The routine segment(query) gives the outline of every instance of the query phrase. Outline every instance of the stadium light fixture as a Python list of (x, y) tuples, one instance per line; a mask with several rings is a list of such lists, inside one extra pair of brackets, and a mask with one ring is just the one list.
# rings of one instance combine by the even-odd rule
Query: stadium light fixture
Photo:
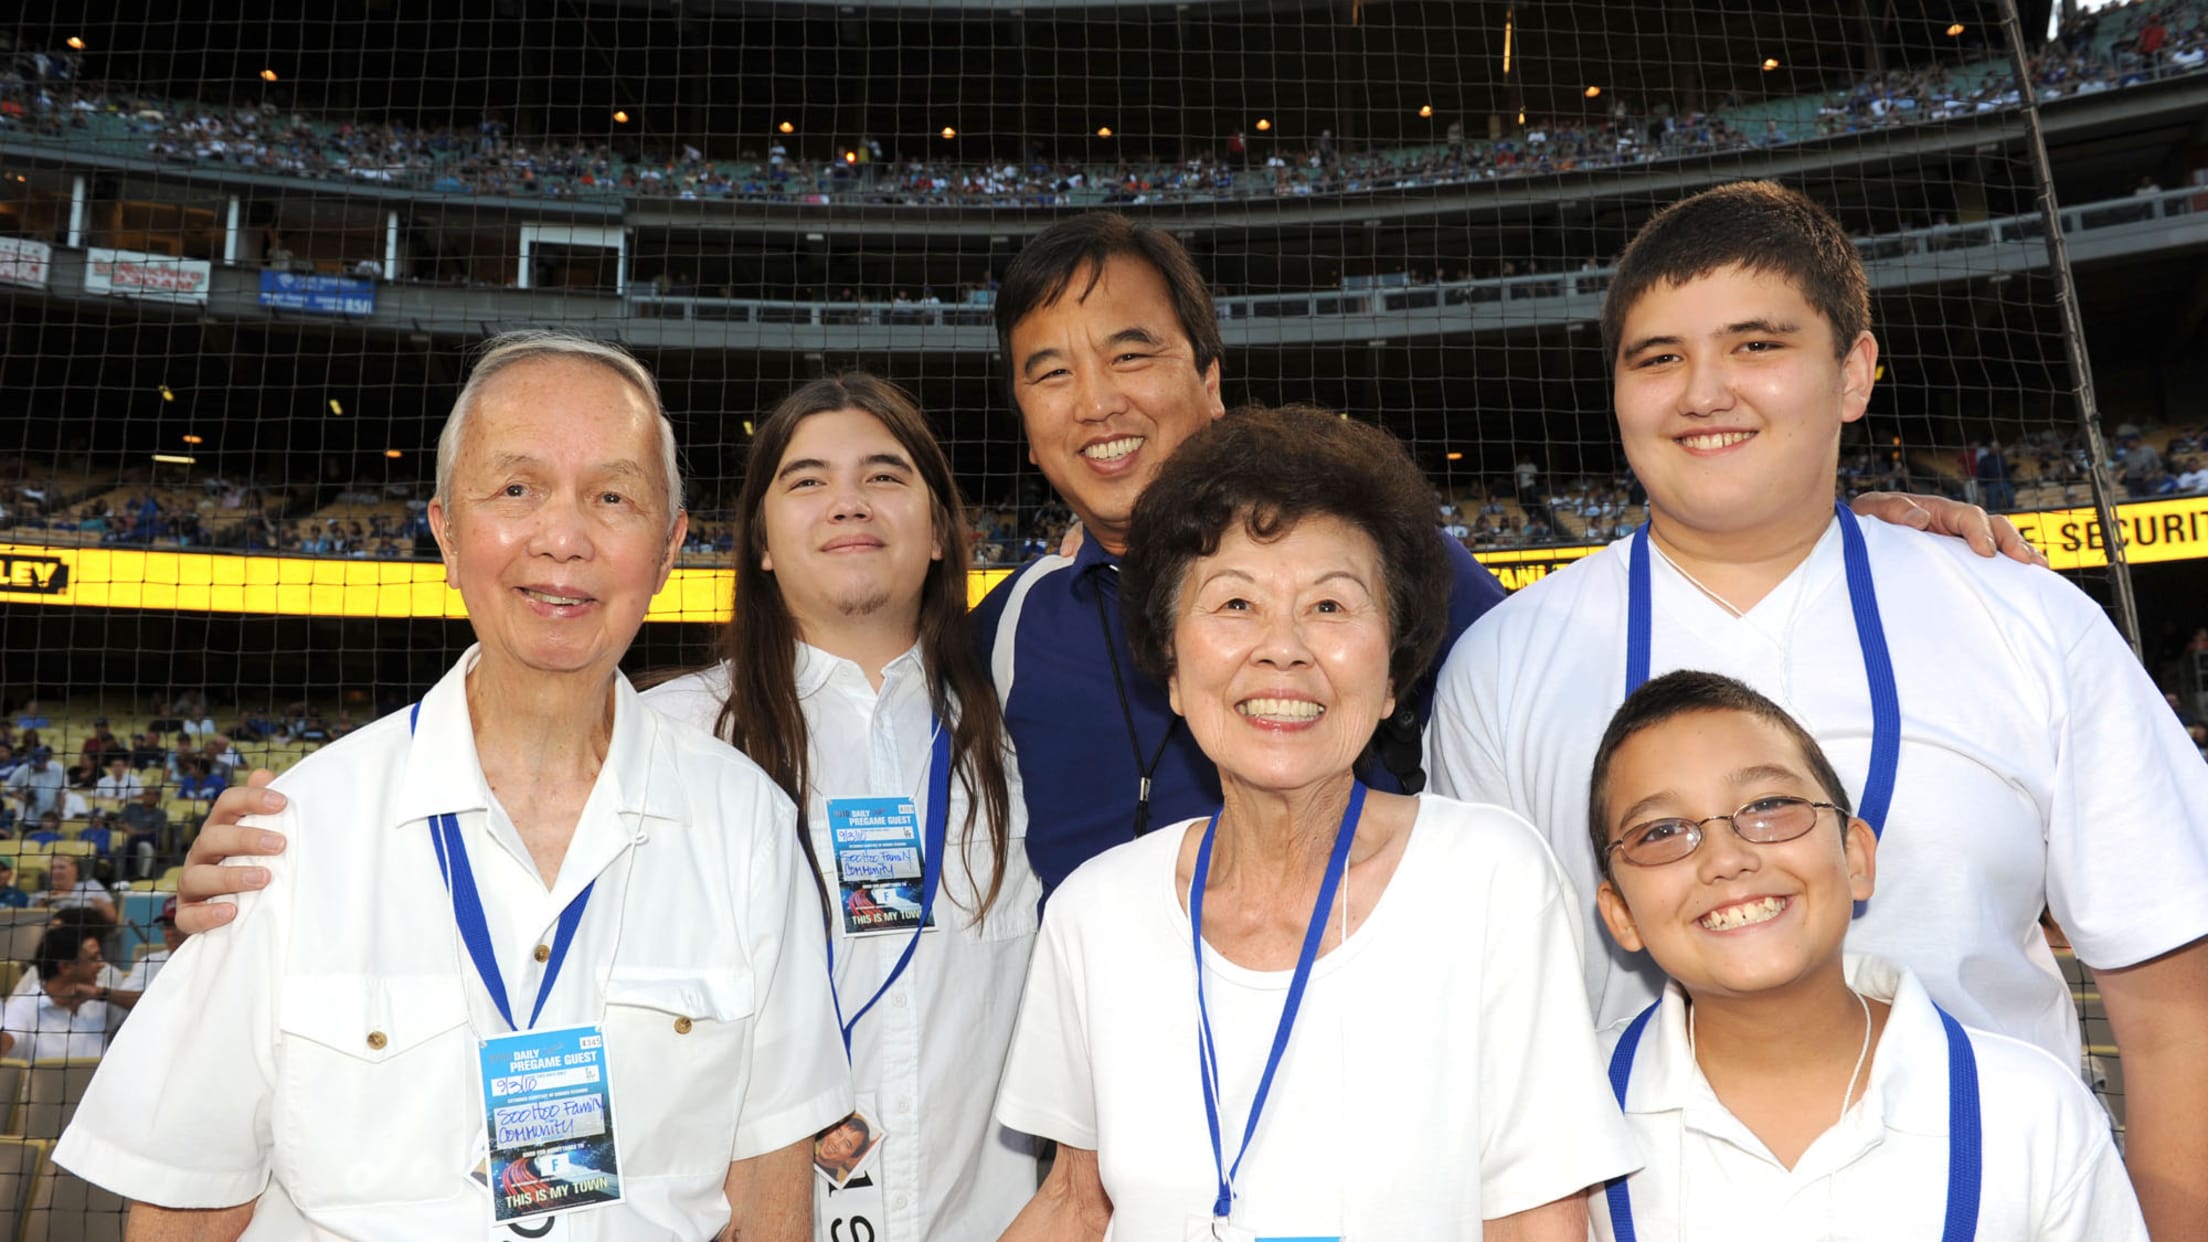
[(1780, 61), (1776, 57), (1765, 58), (1761, 66), (1764, 72), (1769, 72), (1777, 70), (1780, 65)]
[(401, 459), (404, 455), (402, 451), (394, 448), (384, 450), (384, 455), (387, 459), (396, 460)]
[(1584, 97), (1591, 99), (1599, 97), (1602, 92), (1602, 88), (1596, 85), (1591, 85), (1585, 88)]
[(744, 434), (748, 437), (755, 435), (753, 420), (744, 420), (742, 426)]
[(1452, 450), (1445, 453), (1445, 460), (1452, 462), (1461, 461), (1464, 456), (1464, 452)]
[(630, 120), (629, 114), (624, 110), (616, 110), (613, 115), (613, 119), (616, 124), (627, 124)]
[(1507, 77), (1511, 71), (1514, 46), (1515, 20), (1514, 10), (1507, 11), (1503, 35), (1502, 62), (1502, 72)]
[(187, 433), (181, 437), (183, 443), (190, 445), (197, 446), (203, 444), (203, 437), (197, 434)]
[(85, 40), (79, 36), (72, 35), (65, 41), (67, 46), (74, 50), (83, 51), (87, 46)]
[(1430, 104), (1426, 105), (1422, 105), (1418, 111), (1418, 114), (1421, 118), (1430, 119), (1434, 116), (1434, 110)]
[(782, 134), (787, 135), (794, 133), (794, 125), (790, 122), (785, 120), (777, 126), (778, 132)]
[(1272, 127), (1272, 122), (1266, 118), (1259, 118), (1255, 124), (1255, 128), (1260, 132), (1269, 132)]
[(1966, 28), (1963, 23), (1957, 22), (1952, 24), (1948, 27), (1946, 33), (1950, 38), (1959, 37), (1964, 33)]
[(339, 400), (333, 398), (328, 400), (327, 406), (331, 415), (343, 417), (344, 410)]
[(264, 68), (259, 75), (261, 79), (265, 82), (273, 83), (278, 81), (279, 77), (276, 71), (271, 68)]
[(165, 384), (158, 385), (158, 390), (164, 402), (173, 402), (175, 399), (174, 393), (169, 386)]
[(190, 455), (168, 454), (157, 453), (151, 455), (151, 460), (156, 463), (165, 464), (191, 465), (196, 463), (196, 458)]
[(949, 126), (944, 126), (938, 135), (946, 141), (954, 139), (958, 136), (955, 127)]
[(1108, 126), (1100, 126), (1096, 133), (1096, 137), (1109, 139), (1113, 136), (1113, 130)]
[(848, 165), (855, 165), (858, 158), (856, 150), (846, 150), (843, 154), (843, 160)]

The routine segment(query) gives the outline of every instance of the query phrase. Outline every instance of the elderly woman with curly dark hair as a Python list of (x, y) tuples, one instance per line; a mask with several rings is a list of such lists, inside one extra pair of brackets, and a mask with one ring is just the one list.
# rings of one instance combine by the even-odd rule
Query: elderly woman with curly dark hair
[(1057, 1164), (1006, 1239), (1310, 1238), (1583, 1239), (1583, 1190), (1639, 1163), (1602, 1080), (1581, 986), (1575, 898), (1539, 835), (1505, 809), (1367, 791), (1359, 777), (1375, 727), (1428, 664), (1443, 633), (1449, 577), (1430, 486), (1391, 435), (1321, 410), (1237, 411), (1182, 445), (1135, 508), (1123, 571), (1132, 646), (1221, 774), (1221, 812), (1158, 831), (1094, 858), (1053, 896), (1033, 963), (997, 1111), (1002, 1122), (1059, 1141)]

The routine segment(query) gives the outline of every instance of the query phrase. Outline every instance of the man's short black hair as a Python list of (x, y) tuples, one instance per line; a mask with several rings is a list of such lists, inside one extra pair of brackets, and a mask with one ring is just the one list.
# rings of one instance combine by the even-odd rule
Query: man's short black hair
[(1211, 423), (1178, 447), (1134, 506), (1120, 588), (1130, 646), (1137, 664), (1163, 684), (1175, 668), (1172, 642), (1184, 580), (1193, 561), (1216, 553), (1225, 536), (1238, 525), (1259, 542), (1279, 538), (1308, 517), (1333, 517), (1365, 533), (1377, 545), (1390, 638), (1389, 673), (1396, 696), (1407, 695), (1432, 662), (1446, 634), (1453, 569), (1438, 529), (1435, 492), (1399, 440), (1382, 429), (1311, 406), (1289, 406), (1277, 409), (1245, 406)]
[(1145, 263), (1163, 279), (1182, 331), (1192, 346), (1197, 372), (1202, 373), (1223, 356), (1223, 344), (1209, 288), (1186, 249), (1171, 234), (1133, 221), (1117, 212), (1084, 213), (1050, 226), (1026, 244), (1008, 268), (994, 299), (994, 323), (1007, 369), (1016, 375), (1019, 363), (1012, 353), (1012, 330), (1030, 314), (1053, 305), (1069, 293), (1084, 300), (1093, 289), (1109, 259), (1127, 257)]
[(1660, 283), (1677, 287), (1734, 264), (1754, 273), (1779, 276), (1793, 285), (1833, 330), (1835, 354), (1843, 357), (1871, 322), (1867, 276), (1859, 253), (1834, 216), (1800, 192), (1769, 181), (1743, 181), (1715, 187), (1667, 207), (1648, 220), (1621, 255), (1601, 312), (1601, 331), (1611, 367), (1619, 362), (1624, 321), (1633, 306)]
[(1603, 878), (1611, 878), (1608, 778), (1615, 754), (1632, 736), (1683, 715), (1707, 712), (1739, 712), (1771, 724), (1785, 733), (1800, 751), (1825, 800), (1839, 807), (1843, 817), (1852, 815), (1852, 804), (1839, 776), (1813, 736), (1782, 707), (1741, 681), (1714, 673), (1682, 669), (1650, 680), (1626, 700), (1613, 716), (1598, 747), (1590, 779), (1588, 830)]
[(38, 969), (41, 981), (48, 983), (57, 978), (61, 970), (76, 963), (80, 957), (84, 943), (98, 938), (91, 930), (82, 926), (64, 924), (51, 927), (44, 932), (39, 943), (34, 963)]

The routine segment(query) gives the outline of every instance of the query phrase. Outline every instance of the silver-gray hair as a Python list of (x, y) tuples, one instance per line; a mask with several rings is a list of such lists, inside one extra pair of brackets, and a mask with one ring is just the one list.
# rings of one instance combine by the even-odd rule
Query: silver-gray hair
[(497, 374), (519, 363), (542, 358), (563, 358), (587, 362), (609, 370), (640, 393), (657, 417), (668, 503), (667, 524), (670, 530), (683, 507), (683, 486), (674, 431), (664, 409), (654, 377), (641, 361), (618, 345), (564, 331), (532, 329), (507, 332), (492, 338), (472, 369), (438, 438), (435, 499), (449, 512), (452, 503), (451, 484), (466, 419), (482, 387)]

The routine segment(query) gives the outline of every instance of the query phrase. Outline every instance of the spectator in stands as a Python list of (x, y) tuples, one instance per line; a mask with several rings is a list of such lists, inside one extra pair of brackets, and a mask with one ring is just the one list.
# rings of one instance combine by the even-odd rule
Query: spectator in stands
[(163, 803), (161, 789), (147, 787), (137, 799), (121, 807), (120, 819), (125, 835), (125, 849), (135, 863), (139, 879), (150, 877), (156, 858), (169, 854), (171, 821)]
[(98, 880), (82, 875), (78, 855), (57, 853), (50, 857), (47, 888), (34, 897), (32, 904), (56, 911), (79, 909), (90, 911), (111, 924), (118, 920), (118, 909), (112, 893)]
[(139, 770), (165, 766), (168, 752), (161, 744), (159, 731), (149, 729), (145, 734), (134, 734), (130, 754), (131, 767)]
[[(1595, 1040), (1578, 981), (1577, 911), (1531, 825), (1506, 811), (1367, 790), (1354, 771), (1376, 726), (1427, 665), (1446, 632), (1453, 556), (1434, 532), (1430, 487), (1401, 445), (1379, 428), (1305, 408), (1232, 412), (1188, 438), (1136, 503), (1122, 575), (1131, 648), (1217, 766), (1225, 808), (1117, 845), (1083, 864), (1053, 897), (1030, 972), (997, 1110), (1006, 1125), (1060, 1141), (1054, 1167), (1004, 1242), (1103, 1237), (1219, 1237), (1301, 1236), (1583, 1238), (1587, 1219), (1581, 1192), (1642, 1162), (1596, 1069)], [(1344, 1153), (1349, 1134), (1416, 1136), (1375, 1159)], [(1216, 1181), (1200, 1176), (1206, 1119), (1217, 1121)], [(1165, 1068), (1191, 1055), (1220, 1069), (1194, 1082)], [(1269, 1086), (1251, 1106), (1243, 1068), (1263, 1062)], [(1148, 899), (1175, 916), (1130, 918)], [(1487, 1059), (1512, 1068), (1500, 1079), (1478, 1067)], [(1284, 1012), (1278, 981), (1294, 967)], [(1372, 919), (1384, 901), (1398, 920)]]
[(98, 1058), (105, 1053), (109, 1039), (123, 1017), (122, 1009), (107, 1002), (108, 989), (100, 982), (105, 963), (100, 939), (78, 926), (51, 927), (40, 941), (34, 965), (39, 982), (35, 995), (13, 995), (0, 1009), (0, 1054), (34, 1062), (64, 1058)]
[(137, 960), (126, 976), (123, 986), (132, 992), (143, 994), (189, 936), (178, 928), (176, 923), (177, 901), (172, 897), (165, 902), (156, 920), (162, 937), (162, 947), (152, 949)]
[(94, 791), (95, 797), (119, 802), (139, 797), (143, 793), (143, 788), (136, 774), (131, 769), (128, 756), (120, 752), (107, 756), (106, 772), (98, 778)]
[(227, 736), (218, 733), (208, 739), (204, 745), (205, 757), (217, 772), (222, 773), (226, 782), (240, 763), (240, 757)]
[(2121, 472), (2121, 477), (2129, 495), (2135, 499), (2151, 495), (2156, 478), (2163, 471), (2163, 459), (2155, 446), (2136, 433), (2125, 437), (2118, 462)]
[(49, 813), (59, 813), (68, 781), (67, 774), (48, 746), (38, 745), (31, 752), (29, 761), (20, 766), (7, 780), (6, 788), (17, 800), (24, 821), (33, 821)]
[[(132, 1021), (137, 1034), (107, 1059), (54, 1154), (55, 1162), (134, 1201), (133, 1229), (236, 1239), (271, 1186), (298, 1206), (313, 1231), (343, 1236), (461, 1237), (485, 1229), (485, 1201), (450, 1158), (485, 1137), (485, 1113), (451, 1105), (478, 1093), (485, 1056), (517, 1057), (535, 1032), (595, 1023), (616, 1091), (623, 1201), (590, 1210), (590, 1237), (731, 1235), (768, 1242), (811, 1239), (811, 1137), (854, 1109), (820, 928), (792, 808), (757, 767), (707, 735), (671, 724), (640, 700), (619, 669), (686, 530), (674, 438), (649, 372), (619, 349), (571, 334), (529, 333), (499, 339), (478, 359), (441, 434), (433, 527), (476, 640), (413, 710), (388, 716), (280, 779), (270, 806), (291, 843), (279, 881), (241, 904), (234, 928), (181, 950)], [(363, 977), (406, 977), (455, 1001), (450, 1018), (419, 1025), (395, 1011), (325, 1004)], [(506, 1141), (489, 1153), (493, 1186), (534, 1180), (531, 1151)], [(474, 915), (483, 953), (454, 955), (455, 919)], [(421, 870), (431, 841), (450, 862), (451, 891)], [(510, 1008), (506, 978), (533, 981)]]
[[(2048, 969), (2037, 917), (2050, 907), (2094, 975), (2122, 1052), (2128, 1097), (2127, 1159), (2150, 1225), (2175, 1235), (2208, 1215), (2194, 1154), (2208, 1149), (2208, 1065), (2197, 1055), (2208, 995), (2208, 780), (2136, 657), (2092, 598), (2044, 568), (1981, 558), (1834, 510), (1832, 486), (1843, 426), (1861, 419), (1873, 400), (1879, 354), (1863, 260), (1825, 209), (1774, 182), (1743, 182), (1711, 189), (1656, 214), (1625, 251), (1601, 317), (1621, 444), (1650, 500), (1648, 532), (1545, 577), (1482, 618), (1447, 660), (1428, 748), (1440, 792), (1512, 806), (1549, 833), (1591, 923), (1600, 871), (1588, 837), (1589, 773), (1599, 738), (1586, 730), (1647, 678), (1681, 667), (1724, 673), (1788, 698), (1807, 727), (1865, 782), (1861, 817), (1882, 827), (1878, 895), (1849, 931), (1850, 948), (1905, 964), (1959, 1021), (2030, 1042), (2075, 1067), (2081, 1036), (2066, 982)], [(1633, 1017), (1660, 993), (1657, 972), (1588, 941), (1587, 986), (1604, 1025)]]
[(27, 761), (17, 757), (11, 743), (0, 741), (0, 788), (4, 786)]
[(123, 751), (123, 747), (111, 730), (107, 718), (101, 717), (94, 722), (94, 729), (85, 739), (80, 748), (81, 762), (94, 771), (104, 768), (109, 754)]
[(20, 888), (16, 882), (14, 865), (11, 859), (0, 857), (0, 909), (27, 907), (30, 903), (30, 895)]
[(227, 770), (208, 758), (200, 757), (190, 761), (189, 769), (175, 786), (177, 797), (197, 801), (213, 801), (228, 785)]

